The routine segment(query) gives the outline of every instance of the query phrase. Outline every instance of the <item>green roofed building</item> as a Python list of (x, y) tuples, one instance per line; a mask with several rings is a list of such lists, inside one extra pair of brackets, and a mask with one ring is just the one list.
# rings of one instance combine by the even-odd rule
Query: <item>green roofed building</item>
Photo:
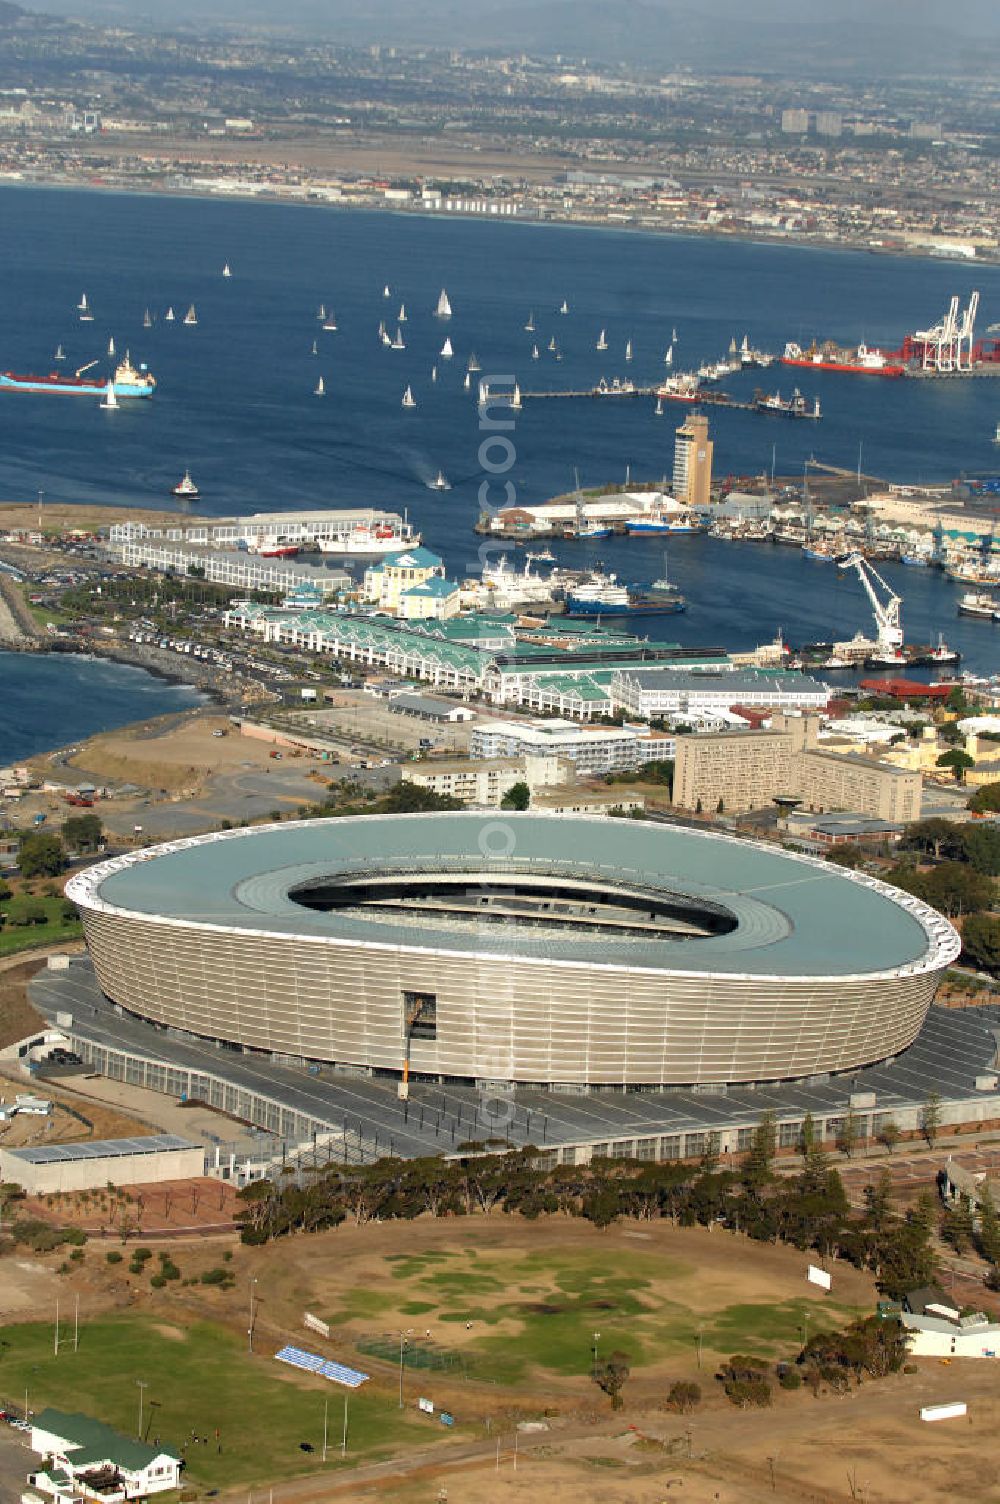
[(32, 1418), (31, 1449), (45, 1460), (45, 1467), (28, 1476), (31, 1484), (49, 1495), (82, 1494), (111, 1504), (177, 1488), (184, 1460), (162, 1446), (127, 1437), (103, 1422), (83, 1414), (46, 1408)]

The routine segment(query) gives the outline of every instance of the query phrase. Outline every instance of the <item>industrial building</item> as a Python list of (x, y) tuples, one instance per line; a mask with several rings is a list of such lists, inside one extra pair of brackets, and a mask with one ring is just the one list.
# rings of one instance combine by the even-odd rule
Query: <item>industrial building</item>
[(365, 1074), (463, 1084), (503, 1082), (547, 1089), (698, 1087), (804, 1080), (892, 1058), (915, 1041), (943, 971), (959, 955), (960, 939), (948, 921), (912, 896), (827, 863), (708, 832), (664, 825), (504, 811), (316, 820), (233, 830), (115, 857), (73, 875), (66, 894), (81, 910), (89, 953), (103, 994), (129, 1017), (283, 1062), (325, 1062)]
[(672, 801), (681, 808), (715, 810), (721, 801), (727, 812), (738, 812), (767, 808), (777, 799), (798, 802), (816, 812), (847, 811), (898, 826), (921, 817), (922, 777), (919, 772), (898, 768), (868, 757), (823, 751), (818, 744), (819, 720), (814, 716), (773, 715), (770, 730), (678, 736)]
[(196, 1178), (204, 1175), (205, 1157), (203, 1146), (172, 1134), (157, 1134), (144, 1137), (49, 1144), (36, 1147), (0, 1148), (0, 1179), (21, 1186), (29, 1196), (96, 1189), (114, 1185), (149, 1184), (160, 1181)]

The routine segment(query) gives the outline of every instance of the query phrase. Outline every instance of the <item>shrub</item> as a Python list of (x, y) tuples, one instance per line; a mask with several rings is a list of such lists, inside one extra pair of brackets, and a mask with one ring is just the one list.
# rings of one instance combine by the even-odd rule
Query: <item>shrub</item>
[(149, 1260), (152, 1256), (152, 1251), (144, 1247), (133, 1249), (132, 1260), (141, 1264)]
[(788, 1368), (780, 1375), (779, 1382), (780, 1386), (786, 1390), (796, 1390), (801, 1387), (802, 1381), (800, 1373), (795, 1368)]
[(76, 1247), (80, 1247), (87, 1242), (87, 1234), (83, 1229), (73, 1226), (63, 1229), (64, 1241)]
[(48, 1223), (39, 1219), (26, 1218), (15, 1220), (11, 1232), (15, 1243), (26, 1245), (36, 1252), (46, 1252), (62, 1245), (65, 1240), (64, 1230), (53, 1227)]
[(763, 1408), (770, 1407), (772, 1400), (771, 1384), (763, 1377), (750, 1380), (728, 1380), (725, 1385), (725, 1393), (732, 1403), (740, 1408), (758, 1407)]
[(106, 1262), (112, 1265), (121, 1263), (123, 1256), (118, 1250), (112, 1250), (105, 1253)]
[(158, 1289), (162, 1288), (167, 1284), (166, 1277), (162, 1274), (154, 1274), (151, 1278), (151, 1287)]
[(699, 1385), (693, 1382), (678, 1380), (671, 1385), (667, 1398), (667, 1407), (681, 1414), (685, 1414), (692, 1410), (701, 1402), (701, 1390)]
[(70, 1254), (70, 1260), (78, 1263), (84, 1260), (85, 1256), (84, 1250), (80, 1247), (75, 1247)]
[(228, 1271), (220, 1267), (216, 1267), (203, 1271), (200, 1277), (201, 1283), (205, 1285), (220, 1285), (226, 1282), (230, 1277)]

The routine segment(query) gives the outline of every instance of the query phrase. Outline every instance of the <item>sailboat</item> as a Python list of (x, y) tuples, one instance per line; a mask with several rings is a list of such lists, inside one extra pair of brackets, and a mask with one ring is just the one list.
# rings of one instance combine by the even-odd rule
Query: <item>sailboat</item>
[(329, 332), (336, 332), (337, 326), (335, 315), (332, 309), (322, 323), (322, 330)]
[(312, 348), (311, 353), (314, 357), (318, 355), (318, 349), (317, 342), (314, 340), (312, 343)]
[(431, 380), (436, 383), (437, 379), (437, 369), (436, 364), (432, 369), (431, 376)]
[(994, 444), (1000, 445), (1000, 421), (998, 421), (993, 441)]
[(445, 289), (441, 290), (435, 312), (437, 317), (441, 319), (449, 319), (452, 315), (452, 309)]
[(226, 261), (222, 270), (222, 276), (227, 279), (232, 277), (232, 272), (229, 263)]
[(428, 482), (428, 488), (440, 491), (445, 491), (451, 489), (450, 484), (444, 475), (440, 468), (434, 481)]
[(531, 358), (533, 360), (539, 360), (539, 352), (537, 344), (532, 345)]
[(626, 344), (624, 358), (626, 362), (631, 362), (633, 358), (633, 349), (631, 340), (628, 340)]
[(476, 355), (475, 352), (471, 352), (469, 358), (467, 368), (469, 372), (478, 372), (481, 368)]
[(321, 303), (316, 314), (317, 321), (321, 323), (325, 321), (327, 314), (325, 303)]
[(380, 335), (381, 343), (386, 347), (391, 347), (392, 341), (383, 324), (380, 328)]
[(655, 412), (656, 416), (662, 416), (664, 412), (663, 403), (662, 398), (658, 397)]
[(463, 386), (466, 391), (471, 390), (471, 372), (467, 371), (463, 381)]
[(559, 311), (561, 315), (567, 315), (569, 311), (569, 307), (567, 301), (564, 299), (560, 307)]
[(383, 297), (387, 299), (391, 297), (391, 290), (389, 285), (385, 284), (383, 291)]
[(678, 337), (676, 327), (673, 327), (672, 330), (671, 341), (671, 345), (676, 344)]
[(405, 309), (405, 304), (401, 303), (398, 315), (398, 321), (400, 324), (407, 321), (407, 317)]
[(454, 353), (450, 338), (446, 337), (440, 353), (441, 358), (446, 359), (451, 359)]
[(405, 349), (405, 344), (403, 338), (401, 329), (398, 326), (394, 339), (390, 342), (391, 348), (398, 350)]
[(549, 341), (547, 348), (549, 351), (554, 353), (556, 351), (557, 347), (555, 336), (552, 336)]
[(119, 410), (119, 404), (116, 396), (113, 377), (108, 379), (104, 398), (100, 404), (100, 408), (108, 410)]
[(143, 327), (148, 329), (152, 327), (152, 317), (149, 308), (147, 307), (144, 312), (143, 319)]
[(595, 346), (598, 351), (605, 351), (608, 347), (608, 342), (606, 336), (606, 331), (602, 328)]
[(323, 376), (321, 374), (314, 390), (314, 395), (319, 396), (325, 396), (325, 385)]
[(78, 305), (79, 317), (80, 321), (87, 322), (93, 321), (93, 315), (88, 302), (86, 293), (84, 292)]
[(63, 361), (66, 357), (61, 343), (59, 343), (53, 357), (55, 361)]
[(667, 366), (672, 366), (673, 362), (673, 344), (671, 344), (665, 353), (664, 362)]
[(109, 338), (108, 348), (107, 352), (109, 357), (114, 357), (115, 353), (115, 345), (113, 336)]
[(165, 321), (170, 322), (175, 320), (175, 315), (172, 306), (169, 306), (165, 315)]
[(520, 411), (522, 407), (522, 395), (518, 384), (515, 380), (511, 397), (510, 404), (511, 410)]
[(185, 315), (183, 322), (186, 326), (195, 326), (198, 322), (194, 304), (192, 304)]
[(535, 332), (535, 326), (533, 310), (529, 314), (528, 319), (523, 328), (528, 332)]
[(417, 404), (412, 392), (411, 386), (408, 384), (401, 400), (402, 407), (409, 409), (415, 408)]
[(189, 500), (197, 499), (201, 493), (189, 474), (189, 470), (185, 469), (184, 475), (181, 481), (171, 488), (171, 493), (175, 496)]

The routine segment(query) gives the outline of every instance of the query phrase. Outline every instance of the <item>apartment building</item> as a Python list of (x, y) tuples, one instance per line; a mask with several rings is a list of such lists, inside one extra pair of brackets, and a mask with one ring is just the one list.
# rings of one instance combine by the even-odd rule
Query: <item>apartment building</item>
[(472, 731), (470, 752), (473, 759), (530, 756), (562, 757), (571, 760), (579, 774), (597, 776), (611, 772), (632, 771), (649, 762), (667, 760), (675, 756), (674, 736), (649, 731), (646, 727), (590, 727), (558, 718), (544, 720), (482, 720)]

